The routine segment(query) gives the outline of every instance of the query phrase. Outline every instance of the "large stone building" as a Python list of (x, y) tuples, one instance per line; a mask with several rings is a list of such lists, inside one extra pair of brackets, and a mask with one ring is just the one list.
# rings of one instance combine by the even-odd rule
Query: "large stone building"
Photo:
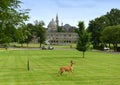
[[(68, 25), (70, 24), (65, 24), (64, 27), (62, 23), (61, 26), (59, 26), (59, 22), (58, 15), (56, 15), (56, 20), (53, 19), (49, 22), (47, 31), (46, 36), (47, 40), (46, 38), (47, 43), (51, 44), (54, 45), (52, 44), (61, 45), (65, 45), (73, 43), (76, 43), (78, 38), (77, 32), (76, 34), (74, 31), (75, 27)], [(58, 27), (60, 27), (61, 27), (62, 31), (63, 32), (58, 32)]]

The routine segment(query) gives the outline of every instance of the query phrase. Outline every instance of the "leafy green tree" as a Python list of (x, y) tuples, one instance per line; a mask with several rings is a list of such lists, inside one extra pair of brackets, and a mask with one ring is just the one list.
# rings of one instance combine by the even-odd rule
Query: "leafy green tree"
[(94, 19), (93, 21), (92, 19), (89, 23), (88, 30), (91, 34), (92, 37), (91, 40), (94, 48), (98, 48), (102, 42), (101, 41), (100, 39), (102, 30), (106, 29), (105, 28), (105, 27), (110, 26), (119, 25), (120, 23), (120, 17), (119, 19), (120, 15), (120, 10), (118, 9), (113, 9), (115, 8), (111, 9), (111, 11), (106, 13), (106, 15), (104, 15)]
[(24, 32), (26, 37), (25, 42), (27, 45), (28, 48), (28, 45), (31, 41), (33, 38), (33, 34), (32, 36), (33, 31), (32, 31), (34, 27), (31, 23), (27, 23), (29, 24), (25, 25)]
[(107, 12), (107, 14), (105, 16), (109, 19), (110, 23), (109, 21), (109, 26), (118, 25), (120, 24), (120, 10), (116, 8), (113, 8), (113, 10), (112, 8), (110, 12)]
[(83, 57), (84, 59), (84, 54), (88, 48), (90, 44), (90, 36), (86, 30), (85, 29), (84, 22), (82, 21), (81, 20), (78, 24), (78, 30), (75, 31), (78, 33), (79, 38), (78, 39), (77, 46), (77, 50), (84, 52), (83, 53)]
[(29, 18), (27, 14), (28, 14), (28, 10), (21, 10), (20, 7), (21, 1), (17, 0), (0, 0), (0, 36), (6, 36), (6, 38), (0, 37), (0, 44), (8, 43), (9, 44), (12, 40), (13, 42), (15, 38), (15, 34), (14, 36), (16, 30), (15, 30), (18, 25), (23, 24), (21, 23), (25, 23), (23, 22)]
[(21, 44), (21, 47), (23, 47), (24, 39), (23, 35), (22, 28), (20, 28), (16, 30), (16, 35), (15, 33), (16, 37), (16, 41)]
[(103, 29), (107, 26), (109, 26), (109, 21), (107, 17), (103, 16), (100, 17), (95, 19), (96, 20), (92, 20), (89, 22), (88, 31), (89, 32), (90, 32), (92, 37), (91, 39), (92, 45), (93, 43), (93, 48), (98, 48), (101, 42), (100, 39), (101, 33)]
[(7, 36), (3, 33), (1, 33), (0, 38), (0, 42), (4, 47), (7, 51), (7, 49), (9, 45), (10, 40), (11, 42), (11, 38)]
[(17, 42), (21, 44), (21, 47), (23, 47), (23, 43), (25, 43), (25, 42), (28, 38), (29, 34), (30, 35), (28, 30), (27, 29), (25, 24), (22, 24), (24, 25), (20, 25), (22, 26), (18, 28), (16, 32), (16, 34)]
[(105, 28), (102, 32), (101, 40), (105, 43), (112, 43), (114, 47), (114, 51), (117, 51), (118, 45), (120, 42), (120, 25), (115, 25), (117, 26), (109, 26)]
[(45, 41), (46, 37), (46, 31), (44, 27), (42, 26), (44, 26), (44, 22), (42, 21), (37, 21), (36, 19), (35, 24), (35, 33), (37, 37), (39, 37), (38, 43), (39, 41), (40, 45), (41, 48), (41, 43), (42, 45)]

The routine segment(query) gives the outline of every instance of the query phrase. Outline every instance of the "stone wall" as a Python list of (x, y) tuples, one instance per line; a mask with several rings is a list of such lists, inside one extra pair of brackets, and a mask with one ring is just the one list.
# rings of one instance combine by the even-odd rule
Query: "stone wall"
[(48, 32), (46, 33), (46, 37), (47, 39), (45, 40), (48, 40), (50, 44), (55, 45), (64, 45), (74, 43), (76, 43), (78, 38), (78, 34), (73, 32)]

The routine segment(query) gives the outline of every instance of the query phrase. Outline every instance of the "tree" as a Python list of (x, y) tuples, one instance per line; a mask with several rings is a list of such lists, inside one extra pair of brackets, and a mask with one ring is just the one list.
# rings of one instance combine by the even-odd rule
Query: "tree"
[(83, 57), (84, 59), (84, 54), (88, 48), (90, 44), (90, 36), (86, 30), (85, 29), (84, 22), (82, 21), (81, 20), (78, 24), (78, 30), (76, 31), (78, 34), (79, 38), (78, 39), (77, 46), (77, 50), (84, 52), (83, 53)]
[(21, 47), (23, 47), (23, 43), (25, 43), (25, 41), (29, 38), (27, 37), (31, 34), (30, 33), (27, 29), (26, 25), (24, 24), (22, 25), (20, 25), (22, 26), (18, 28), (16, 32), (16, 36), (17, 42), (21, 44)]
[[(16, 30), (15, 31), (16, 27), (17, 27), (29, 18), (27, 14), (28, 14), (28, 10), (21, 10), (20, 7), (20, 3), (22, 3), (18, 0), (0, 0), (0, 36), (6, 36), (6, 38), (0, 37), (0, 44), (8, 43), (8, 44), (12, 41), (14, 41), (15, 36), (14, 34)], [(9, 39), (9, 41), (7, 40), (5, 39)]]
[(112, 8), (110, 12), (107, 12), (107, 14), (105, 16), (109, 19), (110, 23), (109, 21), (109, 26), (118, 25), (120, 24), (120, 10), (116, 8), (113, 8), (113, 10)]
[(45, 41), (46, 37), (45, 35), (46, 31), (44, 27), (42, 26), (44, 26), (44, 22), (42, 21), (40, 21), (40, 22), (36, 20), (35, 23), (35, 33), (37, 37), (39, 37), (38, 43), (39, 41), (40, 45), (41, 48), (41, 43), (42, 45)]
[(9, 45), (10, 40), (11, 42), (11, 38), (7, 36), (3, 33), (1, 33), (0, 36), (0, 44), (2, 44), (7, 51), (7, 49)]
[(113, 9), (115, 8), (111, 9), (111, 11), (106, 13), (106, 15), (104, 15), (94, 19), (95, 20), (91, 20), (89, 23), (88, 30), (91, 34), (92, 38), (91, 39), (93, 46), (93, 48), (98, 48), (101, 44), (102, 43), (100, 39), (102, 30), (104, 30), (107, 26), (111, 26), (118, 25), (120, 24), (120, 17), (119, 19), (120, 15), (120, 10), (118, 9)]
[(27, 44), (27, 48), (29, 43), (32, 39), (32, 33), (33, 25), (30, 23), (28, 23), (28, 24), (23, 27), (25, 27), (24, 30), (24, 35), (26, 36), (25, 43)]
[(93, 48), (98, 48), (101, 42), (100, 39), (101, 33), (104, 28), (109, 25), (109, 21), (107, 17), (103, 16), (100, 17), (95, 19), (96, 20), (92, 20), (89, 22), (88, 31), (89, 32), (90, 32), (92, 37), (91, 39), (92, 45), (93, 43)]
[(23, 42), (24, 44), (25, 38), (23, 32), (23, 28), (19, 28), (16, 32), (16, 34), (17, 42), (21, 44), (21, 47), (23, 47)]
[(119, 42), (120, 44), (120, 25), (115, 25), (117, 26), (109, 26), (105, 28), (102, 32), (101, 40), (105, 43), (112, 43), (114, 47), (114, 51), (117, 51), (118, 45)]

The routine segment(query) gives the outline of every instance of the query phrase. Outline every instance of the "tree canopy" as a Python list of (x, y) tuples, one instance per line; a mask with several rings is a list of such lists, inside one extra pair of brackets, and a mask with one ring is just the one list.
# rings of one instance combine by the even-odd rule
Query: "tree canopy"
[(113, 26), (109, 26), (105, 28), (102, 32), (101, 40), (105, 43), (112, 43), (114, 47), (114, 51), (116, 51), (118, 46), (118, 43), (120, 43), (120, 25), (117, 25)]
[(78, 23), (78, 30), (75, 31), (78, 33), (79, 38), (78, 39), (77, 46), (77, 50), (82, 51), (83, 53), (83, 57), (84, 59), (84, 51), (85, 53), (88, 48), (90, 44), (90, 36), (85, 29), (84, 23), (85, 22), (81, 21)]
[[(15, 35), (15, 31), (17, 27), (29, 18), (28, 13), (29, 10), (25, 9), (25, 10), (20, 9), (20, 5), (22, 2), (18, 0), (0, 0), (0, 37), (1, 35), (0, 40), (0, 44), (4, 44), (5, 43), (9, 44), (10, 41), (11, 43), (12, 39), (13, 41), (15, 37), (14, 33)], [(3, 37), (4, 36), (6, 37)]]
[(39, 37), (39, 38), (38, 42), (40, 43), (40, 48), (42, 43), (43, 44), (45, 42), (46, 36), (45, 37), (46, 32), (45, 28), (42, 26), (44, 26), (44, 22), (42, 21), (37, 21), (36, 19), (35, 23), (35, 27), (34, 25), (35, 29), (34, 31), (37, 37)]
[(91, 40), (92, 43), (94, 48), (98, 48), (100, 46), (101, 42), (100, 38), (101, 36), (101, 32), (108, 26), (112, 26), (120, 24), (120, 10), (118, 9), (113, 9), (115, 8), (111, 9), (111, 11), (106, 13), (106, 15), (103, 15), (97, 18), (95, 18), (95, 19), (90, 21), (89, 23), (88, 30), (91, 34), (92, 37)]

